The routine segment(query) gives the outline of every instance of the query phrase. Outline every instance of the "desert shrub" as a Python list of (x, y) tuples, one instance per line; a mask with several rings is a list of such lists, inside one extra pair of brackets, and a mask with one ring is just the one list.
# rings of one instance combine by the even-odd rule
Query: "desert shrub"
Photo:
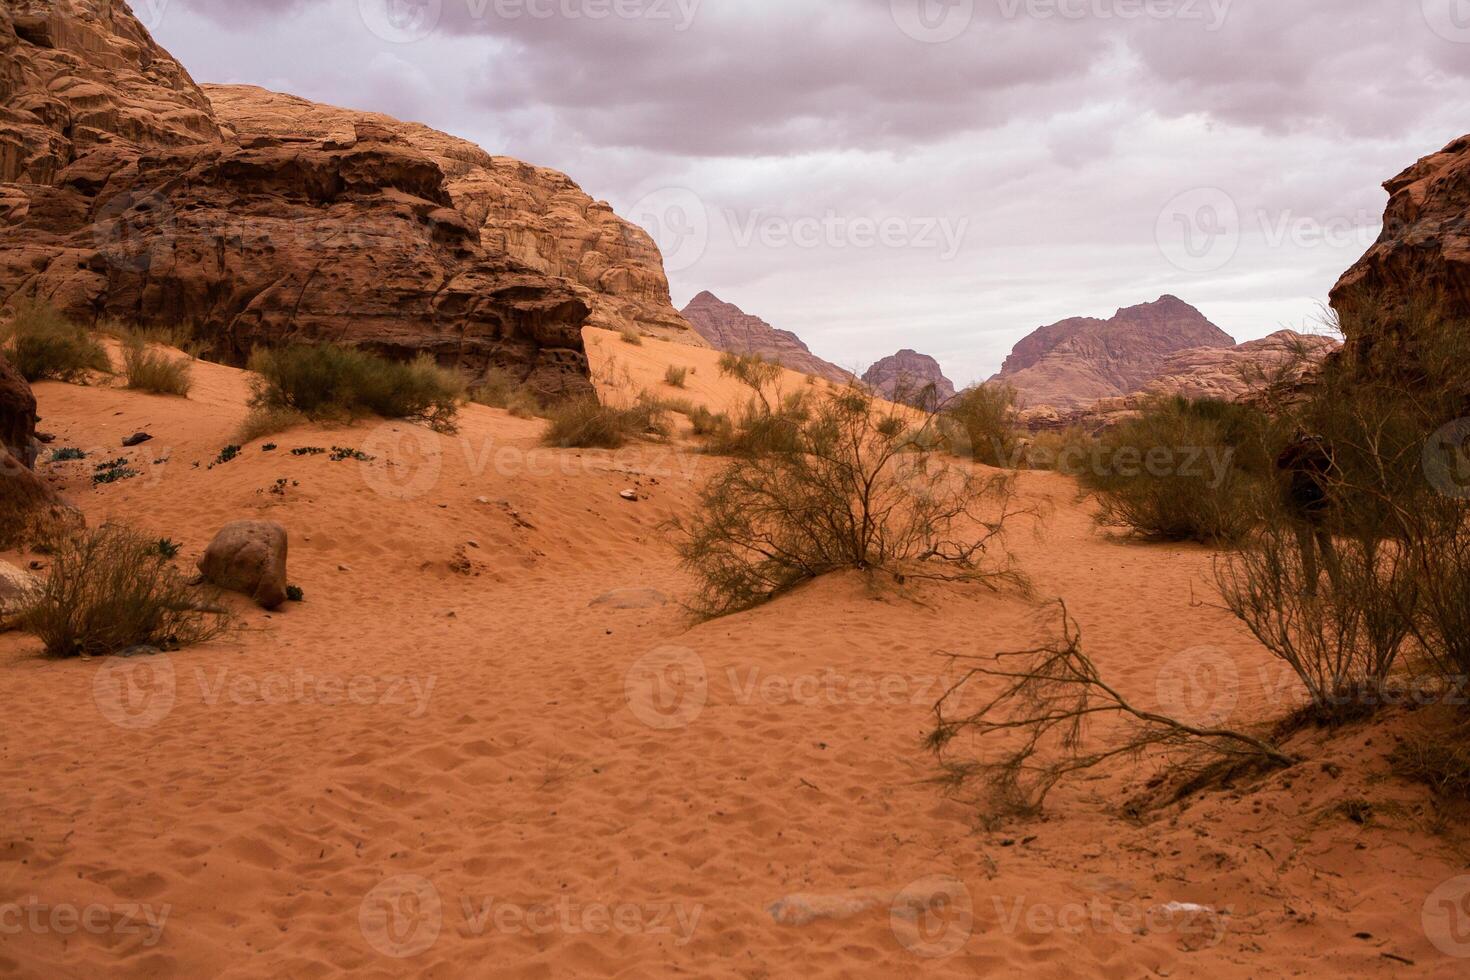
[(722, 436), (733, 427), (727, 414), (713, 412), (705, 406), (698, 406), (688, 416), (691, 423), (693, 434), (699, 437)]
[(1272, 421), (1261, 412), (1242, 405), (1174, 398), (1151, 403), (1137, 416), (1103, 432), (1094, 451), (1076, 474), (1084, 488), (1096, 496), (1101, 508), (1099, 520), (1108, 525), (1127, 527), (1147, 537), (1214, 544), (1237, 543), (1252, 529), (1260, 513), (1261, 497), (1269, 491), (1276, 439)]
[(1410, 732), (1394, 750), (1391, 759), (1395, 773), (1403, 778), (1426, 784), (1441, 796), (1470, 803), (1470, 723), (1461, 718), (1451, 722)]
[(515, 417), (528, 419), (539, 416), (543, 410), (540, 399), (522, 382), (503, 369), (491, 368), (476, 386), (471, 389), (469, 397), (472, 402), (507, 411)]
[(257, 349), (250, 359), (250, 369), (259, 376), (251, 407), (295, 410), (313, 420), (360, 417), (366, 415), (425, 422), (439, 430), (451, 430), (465, 394), (464, 382), (456, 373), (440, 367), (425, 353), (409, 362), (393, 361), (371, 352), (332, 343)]
[(807, 580), (844, 568), (887, 570), (899, 574), (990, 582), (1015, 577), (999, 551), (1005, 522), (1011, 512), (1012, 484), (1005, 474), (982, 479), (970, 467), (948, 465), (942, 455), (925, 448), (924, 434), (935, 420), (913, 422), (889, 405), (885, 411), (868, 391), (850, 387), (811, 403), (805, 416), (790, 428), (791, 446), (778, 453), (738, 457), (701, 490), (699, 508), (691, 518), (676, 518), (669, 526), (679, 539), (679, 556), (702, 584), (694, 605), (707, 616), (729, 613), (764, 602)]
[(20, 613), (20, 628), (37, 636), (52, 657), (100, 656), (143, 645), (170, 650), (215, 638), (228, 626), (228, 616), (214, 610), (215, 594), (192, 589), (159, 547), (159, 541), (120, 525), (109, 524), (62, 540), (52, 557), (49, 577)]
[(755, 391), (758, 397), (766, 398), (766, 392), (776, 386), (782, 374), (781, 365), (766, 361), (758, 354), (741, 354), (726, 352), (721, 355), (718, 364), (721, 375), (734, 378)]
[[(1272, 743), (1252, 733), (1172, 717), (1139, 708), (1106, 681), (1083, 649), (1081, 630), (1062, 603), (1060, 633), (1030, 649), (984, 656), (953, 656), (959, 674), (934, 707), (936, 724), (926, 741), (939, 757), (942, 773), (938, 780), (954, 793), (977, 785), (989, 817), (1033, 816), (1041, 811), (1050, 792), (1059, 784), (1122, 756), (1135, 756), (1149, 749), (1183, 753), (1176, 763), (1181, 770), (1199, 770), (1208, 759), (1210, 765), (1269, 768), (1294, 762)], [(1088, 737), (1109, 722), (1104, 737)]]
[(680, 388), (685, 387), (688, 371), (688, 367), (678, 367), (673, 365), (669, 365), (666, 370), (664, 378), (665, 383), (671, 387)]
[(123, 339), (123, 362), (127, 388), (151, 393), (187, 397), (192, 387), (191, 368), (189, 360), (169, 356), (162, 351), (152, 346), (140, 335), (130, 334)]
[(17, 306), (12, 321), (0, 326), (0, 348), (21, 375), (29, 382), (51, 379), (69, 382), (83, 380), (89, 372), (110, 373), (112, 366), (104, 348), (85, 327), (71, 322), (49, 305), (32, 301)]
[(1014, 418), (1017, 396), (1015, 389), (1004, 382), (975, 385), (956, 396), (945, 408), (945, 417), (963, 438), (954, 440), (969, 457), (991, 466), (1016, 468), (1020, 460), (1019, 437)]
[(305, 424), (309, 421), (305, 415), (295, 409), (257, 405), (250, 410), (235, 436), (239, 443), (243, 444)]
[(617, 449), (635, 439), (651, 436), (667, 436), (669, 431), (659, 407), (650, 401), (641, 400), (630, 407), (624, 408), (602, 404), (595, 396), (567, 400), (548, 410), (548, 426), (541, 439), (545, 444), (560, 448), (594, 448)]
[(1027, 437), (1021, 447), (1023, 460), (1026, 467), (1032, 469), (1079, 474), (1099, 448), (1098, 440), (1089, 432), (1080, 426), (1073, 425), (1059, 430), (1044, 430)]
[(644, 343), (640, 332), (634, 328), (624, 328), (620, 333), (621, 342), (636, 346), (640, 346)]
[(758, 355), (725, 353), (719, 361), (721, 374), (735, 379), (750, 390), (749, 400), (733, 415), (712, 415), (696, 420), (695, 431), (709, 440), (707, 450), (715, 454), (754, 457), (794, 451), (797, 445), (797, 430), (811, 418), (810, 406), (815, 393), (807, 390), (785, 392), (781, 386), (782, 370), (780, 365), (766, 361)]

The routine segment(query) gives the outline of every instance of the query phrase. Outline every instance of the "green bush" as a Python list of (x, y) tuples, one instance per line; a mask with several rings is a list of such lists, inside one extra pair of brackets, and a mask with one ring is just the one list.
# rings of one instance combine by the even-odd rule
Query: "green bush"
[(127, 388), (151, 393), (187, 397), (192, 387), (192, 372), (190, 360), (171, 357), (151, 346), (142, 336), (130, 335), (123, 338), (123, 361)]
[(945, 409), (945, 418), (956, 427), (962, 439), (952, 440), (965, 448), (964, 455), (991, 466), (1014, 468), (1019, 464), (1019, 437), (1014, 418), (1017, 396), (1016, 389), (1005, 383), (988, 383), (974, 386), (959, 394)]
[(452, 430), (466, 388), (460, 376), (437, 365), (426, 353), (405, 364), (370, 352), (333, 343), (256, 350), (250, 360), (250, 367), (259, 377), (251, 405), (256, 408), (293, 410), (311, 419), (355, 418), (367, 415), (426, 422), (438, 430)]
[(52, 307), (38, 302), (26, 302), (17, 307), (11, 322), (0, 326), (0, 348), (23, 377), (30, 382), (50, 379), (71, 382), (85, 379), (89, 372), (111, 373), (112, 366), (104, 348), (85, 327), (72, 323)]
[(40, 638), (52, 657), (101, 656), (144, 645), (170, 650), (206, 641), (220, 634), (229, 625), (226, 614), (204, 611), (216, 608), (217, 592), (192, 589), (160, 549), (160, 541), (119, 525), (107, 525), (63, 540), (52, 556), (49, 576), (38, 592), (31, 597), (19, 616), (20, 628)]
[(1076, 474), (1084, 488), (1096, 496), (1101, 506), (1100, 521), (1108, 525), (1127, 527), (1147, 537), (1212, 544), (1237, 544), (1255, 526), (1274, 477), (1275, 448), (1281, 441), (1271, 420), (1260, 411), (1241, 405), (1173, 398), (1153, 402), (1136, 418), (1121, 423), (1103, 432), (1089, 457), (1079, 462)]

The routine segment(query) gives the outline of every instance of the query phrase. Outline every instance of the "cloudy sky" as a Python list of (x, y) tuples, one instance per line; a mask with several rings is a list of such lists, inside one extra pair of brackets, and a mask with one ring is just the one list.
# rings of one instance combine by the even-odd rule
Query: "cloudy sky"
[(1317, 322), (1329, 287), (1378, 234), (1387, 177), (1470, 130), (1470, 0), (131, 0), (136, 13), (200, 81), (253, 83), (322, 101), (419, 120), (502, 153), (559, 169), (654, 233), (664, 250), (677, 306), (704, 288), (802, 336), (818, 354), (853, 368), (906, 346), (936, 355), (957, 382), (989, 376), (1017, 339), (1041, 324), (1179, 294), (1240, 340)]

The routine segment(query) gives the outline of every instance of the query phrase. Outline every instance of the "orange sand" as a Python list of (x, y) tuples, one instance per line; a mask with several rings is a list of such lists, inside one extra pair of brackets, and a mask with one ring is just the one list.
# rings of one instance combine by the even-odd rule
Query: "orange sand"
[[(1148, 762), (1125, 763), (1057, 793), (1047, 819), (986, 832), (972, 807), (942, 797), (921, 744), (946, 661), (935, 652), (985, 653), (1027, 644), (1038, 603), (974, 588), (896, 585), (837, 575), (755, 612), (697, 625), (676, 605), (592, 604), (613, 589), (656, 589), (677, 600), (691, 588), (658, 524), (690, 506), (697, 479), (719, 462), (659, 446), (580, 452), (539, 448), (540, 423), (471, 405), (455, 437), (396, 423), (290, 431), (210, 469), (244, 414), (245, 375), (201, 362), (189, 401), (49, 383), (37, 387), (45, 431), (95, 453), (88, 461), (48, 466), (93, 524), (114, 517), (181, 541), (188, 566), (223, 522), (248, 516), (278, 520), (291, 531), (291, 574), (307, 601), (268, 615), (236, 596), (244, 633), (159, 659), (47, 662), (26, 635), (0, 635), (0, 675), (9, 717), (0, 740), (0, 973), (23, 976), (804, 976), (1464, 976), (1468, 966), (1430, 943), (1421, 920), (1427, 896), (1467, 864), (1429, 825), (1434, 811), (1422, 790), (1382, 777), (1392, 734), (1381, 728), (1299, 740), (1311, 761), (1253, 784), (1205, 795), (1136, 824), (1109, 813), (1152, 774)], [(1064, 476), (1025, 474), (1023, 492), (1052, 506), (1039, 536), (1016, 535), (1017, 550), (1041, 597), (1066, 596), (1102, 669), (1142, 704), (1156, 704), (1174, 658), (1204, 645), (1222, 651), (1241, 678), (1237, 721), (1280, 712), (1268, 691), (1280, 673), (1226, 613), (1211, 607), (1208, 551), (1125, 542), (1098, 531)], [(599, 369), (614, 355), (636, 386), (654, 388), (670, 360), (697, 366), (684, 397), (728, 406), (739, 390), (718, 378), (713, 351), (591, 336)], [(127, 454), (144, 476), (93, 490), (92, 463)], [(353, 446), (380, 458), (371, 463), (289, 455), (294, 446)], [(1377, 820), (1359, 826), (1333, 808), (1358, 796), (1374, 802)], [(120, 438), (142, 427), (157, 438), (124, 454)], [(1214, 913), (1162, 912), (1169, 902), (1207, 905)]]

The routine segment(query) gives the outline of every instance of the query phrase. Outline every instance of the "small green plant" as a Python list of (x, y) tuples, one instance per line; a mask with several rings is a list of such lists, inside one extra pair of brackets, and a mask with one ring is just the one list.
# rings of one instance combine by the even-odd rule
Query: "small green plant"
[(299, 603), (304, 601), (304, 593), (303, 589), (293, 584), (286, 587), (286, 594), (288, 601)]
[(241, 446), (232, 444), (225, 447), (221, 450), (212, 465), (222, 465), (230, 462), (237, 458), (241, 451)]
[(313, 420), (355, 418), (366, 415), (422, 421), (441, 431), (451, 431), (466, 393), (464, 381), (454, 372), (440, 367), (426, 353), (405, 364), (364, 350), (330, 343), (255, 350), (249, 366), (259, 377), (252, 400), (253, 408), (293, 410)]
[(332, 446), (330, 457), (331, 461), (337, 461), (354, 460), (364, 462), (374, 461), (375, 457), (364, 453), (359, 450), (352, 448)]
[(129, 467), (128, 460), (124, 457), (118, 458), (95, 465), (92, 481), (94, 486), (111, 484), (140, 476), (139, 472)]
[(0, 350), (27, 381), (56, 380), (67, 382), (83, 381), (90, 372), (111, 373), (112, 366), (104, 348), (86, 328), (69, 321), (52, 306), (29, 300), (19, 305), (11, 322), (0, 326)]
[(664, 379), (665, 383), (671, 387), (684, 389), (686, 381), (689, 372), (688, 368), (671, 365), (666, 369)]
[(156, 544), (157, 551), (163, 558), (171, 560), (177, 557), (181, 549), (181, 544), (175, 542), (171, 539), (165, 537), (158, 540)]
[(69, 447), (65, 447), (54, 450), (50, 458), (50, 462), (54, 463), (81, 460), (87, 458), (87, 453), (78, 448)]
[(274, 443), (266, 443), (260, 447), (263, 452), (273, 452), (279, 447)]
[(218, 612), (216, 592), (192, 589), (159, 548), (159, 541), (120, 525), (109, 524), (65, 538), (55, 546), (48, 578), (18, 616), (20, 628), (39, 637), (49, 657), (104, 656), (142, 645), (167, 650), (204, 642), (220, 634), (228, 625), (228, 615)]
[(129, 334), (123, 340), (123, 361), (127, 388), (151, 393), (187, 397), (192, 387), (192, 370), (188, 359), (173, 358), (150, 346), (145, 338), (137, 334)]
[(327, 450), (320, 447), (298, 447), (291, 450), (291, 455), (301, 457), (325, 454)]

